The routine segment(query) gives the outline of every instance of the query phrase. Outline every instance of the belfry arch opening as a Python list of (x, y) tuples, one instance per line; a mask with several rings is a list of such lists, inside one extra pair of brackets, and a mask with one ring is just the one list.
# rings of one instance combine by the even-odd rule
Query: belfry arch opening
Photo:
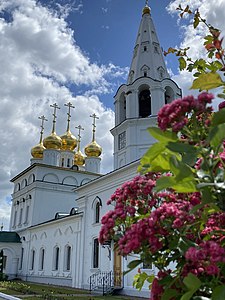
[(122, 93), (119, 100), (119, 117), (120, 115), (119, 121), (120, 123), (124, 121), (126, 118), (126, 100), (125, 93)]
[(169, 86), (168, 85), (165, 89), (165, 104), (171, 103), (174, 99), (175, 98), (173, 89)]
[(140, 91), (139, 94), (139, 116), (140, 118), (144, 118), (150, 116), (151, 114), (151, 94), (149, 88), (150, 87), (146, 87)]

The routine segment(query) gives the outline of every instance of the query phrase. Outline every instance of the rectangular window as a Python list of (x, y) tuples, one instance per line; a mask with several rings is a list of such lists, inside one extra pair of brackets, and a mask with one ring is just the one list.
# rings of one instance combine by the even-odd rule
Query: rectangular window
[(123, 132), (118, 135), (118, 149), (120, 150), (126, 147), (126, 131)]
[(95, 240), (94, 238), (93, 257), (93, 268), (98, 268), (99, 266), (99, 242), (97, 238)]

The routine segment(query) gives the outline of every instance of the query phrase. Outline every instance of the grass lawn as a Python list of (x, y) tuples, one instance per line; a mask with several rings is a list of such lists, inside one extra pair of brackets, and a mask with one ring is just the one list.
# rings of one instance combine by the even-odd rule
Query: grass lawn
[[(76, 299), (85, 300), (83, 299), (90, 300), (104, 300), (102, 299), (109, 300), (127, 300), (134, 299), (133, 297), (123, 296), (100, 296), (90, 295), (89, 291), (85, 290), (71, 288), (58, 286), (49, 285), (18, 281), (2, 281), (0, 284), (0, 292), (10, 295), (18, 296), (20, 298), (28, 300), (36, 300), (40, 299), (53, 300), (69, 300)], [(137, 300), (136, 296), (134, 300)]]

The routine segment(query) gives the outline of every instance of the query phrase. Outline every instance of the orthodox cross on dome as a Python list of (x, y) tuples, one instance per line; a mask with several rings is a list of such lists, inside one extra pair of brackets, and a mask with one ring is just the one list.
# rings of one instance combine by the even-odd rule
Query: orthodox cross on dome
[(148, 0), (146, 0), (145, 3), (146, 6), (149, 6)]
[(70, 112), (71, 112), (71, 108), (75, 108), (75, 106), (73, 106), (71, 102), (69, 102), (66, 104), (63, 105), (68, 107), (68, 111), (67, 116), (68, 114), (67, 125), (67, 133), (70, 129), (70, 125), (69, 127), (71, 115)]
[(96, 140), (95, 139), (96, 125), (96, 119), (99, 119), (99, 117), (97, 117), (97, 115), (95, 113), (92, 115), (89, 116), (93, 118), (93, 124), (92, 122), (93, 128), (92, 130), (93, 132), (92, 142)]
[(49, 106), (54, 108), (53, 113), (53, 124), (52, 133), (56, 132), (55, 131), (55, 125), (57, 116), (56, 115), (56, 109), (60, 109), (60, 107), (55, 103), (52, 105)]
[(41, 125), (40, 128), (41, 126), (40, 138), (40, 142), (39, 142), (41, 145), (43, 136), (44, 128), (44, 122), (47, 121), (48, 121), (45, 117), (44, 115), (41, 116), (37, 118), (43, 121), (41, 121)]
[(85, 129), (81, 127), (83, 126), (80, 125), (74, 128), (78, 129), (78, 152), (80, 150), (80, 146), (81, 134), (80, 134), (82, 129), (83, 130)]

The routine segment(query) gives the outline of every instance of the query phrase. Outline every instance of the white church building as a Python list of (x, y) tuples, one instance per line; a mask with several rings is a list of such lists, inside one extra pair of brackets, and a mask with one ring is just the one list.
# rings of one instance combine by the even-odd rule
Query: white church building
[[(136, 175), (140, 158), (154, 141), (146, 129), (150, 126), (155, 125), (158, 111), (165, 104), (181, 96), (181, 91), (175, 82), (171, 80), (165, 64), (161, 48), (151, 16), (150, 6), (146, 5), (143, 9), (127, 82), (119, 87), (115, 96), (115, 126), (111, 130), (114, 140), (114, 171), (104, 175), (100, 174), (101, 154), (102, 149), (96, 142), (95, 130), (97, 117), (93, 113), (93, 139), (85, 148), (85, 156), (80, 149), (80, 133), (82, 129), (79, 125), (78, 141), (70, 131), (70, 111), (72, 104), (68, 102), (68, 123), (67, 132), (61, 137), (56, 134), (56, 118), (57, 104), (52, 105), (53, 113), (53, 126), (51, 134), (43, 138), (43, 125), (45, 120), (44, 116), (40, 117), (41, 121), (41, 132), (40, 143), (32, 148), (31, 152), (32, 156), (30, 165), (11, 180), (15, 186), (12, 195), (12, 206), (9, 232), (4, 231), (0, 232), (0, 248), (4, 253), (4, 273), (8, 274), (9, 278), (19, 278), (25, 281), (63, 285), (82, 289), (97, 288), (103, 277), (106, 279), (105, 285), (111, 284), (111, 288), (121, 288), (120, 293), (150, 297), (147, 285), (141, 293), (132, 287), (133, 277), (137, 270), (131, 272), (124, 276), (122, 272), (127, 270), (128, 263), (133, 260), (133, 256), (123, 258), (114, 250), (113, 241), (101, 246), (98, 241), (98, 236), (101, 226), (101, 218), (111, 207), (106, 204), (113, 192), (125, 182), (132, 179)], [(154, 266), (144, 271), (154, 274)]]

